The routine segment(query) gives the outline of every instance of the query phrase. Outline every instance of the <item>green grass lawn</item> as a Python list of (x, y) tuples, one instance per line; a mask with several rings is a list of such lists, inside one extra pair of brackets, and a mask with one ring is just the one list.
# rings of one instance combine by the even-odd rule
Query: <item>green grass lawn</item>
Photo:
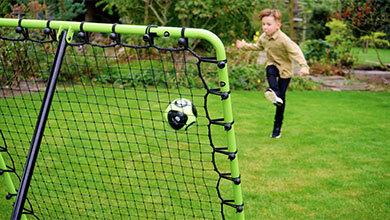
[[(287, 105), (284, 124), (282, 130), (282, 138), (277, 140), (269, 138), (272, 127), (272, 120), (274, 108), (265, 101), (261, 93), (249, 92), (234, 92), (234, 103), (237, 139), (240, 150), (240, 164), (242, 176), (247, 219), (388, 219), (390, 215), (390, 93), (354, 92), (324, 92), (288, 92)], [(247, 106), (242, 103), (252, 103)]]
[[(367, 65), (379, 65), (379, 62), (376, 51), (370, 47), (366, 53), (363, 52), (362, 48), (358, 48), (356, 47), (351, 50), (352, 55), (356, 56), (358, 60), (357, 60), (356, 64)], [(383, 63), (390, 64), (390, 49), (378, 49), (378, 52)]]
[[(246, 219), (389, 219), (390, 217), (390, 93), (358, 92), (287, 92), (287, 104), (281, 140), (269, 138), (272, 127), (272, 120), (275, 107), (266, 101), (261, 92), (233, 91), (232, 95), (236, 135), (245, 206)], [(5, 185), (0, 177), (0, 216), (6, 219), (10, 216), (10, 201), (5, 200)], [(214, 101), (209, 108), (220, 109), (219, 101)], [(105, 199), (103, 195), (96, 199)]]

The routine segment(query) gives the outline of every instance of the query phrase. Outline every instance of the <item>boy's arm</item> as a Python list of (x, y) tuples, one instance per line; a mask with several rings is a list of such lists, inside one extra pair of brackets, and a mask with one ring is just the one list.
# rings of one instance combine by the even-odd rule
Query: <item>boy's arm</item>
[(261, 43), (260, 39), (255, 43), (248, 43), (244, 40), (241, 41), (237, 40), (236, 42), (236, 46), (238, 49), (247, 50), (262, 50), (264, 49)]
[(307, 75), (309, 74), (309, 69), (310, 69), (302, 52), (300, 48), (296, 43), (291, 40), (287, 40), (285, 43), (286, 48), (288, 53), (290, 57), (291, 58), (297, 62), (300, 66), (300, 76)]

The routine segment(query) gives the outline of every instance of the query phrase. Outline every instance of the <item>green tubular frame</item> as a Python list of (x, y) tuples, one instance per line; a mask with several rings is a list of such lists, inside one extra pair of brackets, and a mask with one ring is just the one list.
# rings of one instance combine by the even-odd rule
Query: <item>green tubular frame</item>
[[(10, 194), (16, 195), (17, 193), (17, 192), (14, 185), (10, 175), (9, 172), (3, 172), (2, 176), (3, 176), (5, 184), (6, 184), (7, 189)], [(3, 158), (2, 153), (0, 153), (0, 170), (2, 170), (4, 171), (8, 169), (6, 166), (5, 162)], [(26, 214), (25, 216), (24, 213), (21, 217), (22, 220), (27, 220)]]
[[(184, 37), (189, 38), (202, 39), (211, 43), (216, 51), (216, 57), (217, 61), (222, 61), (226, 60), (226, 55), (225, 48), (221, 40), (213, 33), (205, 29), (185, 28)], [(0, 18), (0, 27), (18, 27), (20, 21), (20, 26), (27, 28), (43, 29), (47, 27), (48, 20), (14, 19)], [(68, 30), (67, 40), (71, 41), (73, 36), (71, 35), (76, 31), (80, 31), (80, 22), (58, 21), (52, 20), (49, 24), (49, 28), (56, 30)], [(144, 35), (147, 26), (118, 24), (115, 27), (115, 32), (119, 34), (129, 34)], [(92, 32), (111, 33), (112, 31), (113, 24), (109, 24), (86, 22), (82, 26), (84, 32)], [(159, 36), (164, 37), (165, 32), (169, 32), (169, 37), (178, 38), (182, 37), (182, 28), (174, 27), (158, 27), (150, 26), (150, 32), (156, 33)], [(233, 115), (230, 94), (227, 99), (223, 99), (222, 103), (225, 123), (233, 123)], [(227, 64), (222, 69), (218, 68), (218, 73), (219, 81), (226, 84), (220, 88), (220, 92), (229, 92), (230, 90), (228, 77)], [(226, 132), (228, 152), (235, 152), (237, 151), (234, 129), (234, 125), (232, 125), (231, 129)], [(243, 205), (243, 200), (242, 195), (241, 184), (232, 183), (234, 196), (234, 205), (239, 206)], [(240, 178), (238, 162), (238, 157), (237, 156), (230, 162), (231, 178)], [(9, 176), (4, 175), (9, 191), (15, 192), (15, 189)], [(236, 212), (236, 220), (244, 220), (244, 210), (240, 212)], [(2, 159), (0, 154), (0, 160)], [(0, 164), (0, 169), (2, 165)]]

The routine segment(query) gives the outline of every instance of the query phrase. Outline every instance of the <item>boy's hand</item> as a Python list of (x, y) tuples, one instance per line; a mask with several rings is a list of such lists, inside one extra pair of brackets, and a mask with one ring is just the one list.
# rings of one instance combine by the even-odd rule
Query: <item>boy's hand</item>
[(309, 75), (309, 71), (310, 73), (309, 69), (311, 69), (306, 65), (302, 65), (300, 70), (300, 74), (299, 74), (302, 78), (302, 76), (306, 76)]
[(240, 47), (241, 40), (240, 42), (240, 40), (236, 40), (236, 48), (239, 49)]
[(303, 77), (301, 76), (306, 76), (310, 74), (305, 72), (300, 72), (300, 76)]

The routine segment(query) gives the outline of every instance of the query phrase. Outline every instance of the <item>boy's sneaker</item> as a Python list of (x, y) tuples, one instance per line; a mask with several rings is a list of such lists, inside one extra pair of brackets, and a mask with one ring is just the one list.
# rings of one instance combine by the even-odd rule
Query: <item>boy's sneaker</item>
[(272, 134), (269, 136), (272, 138), (280, 138), (281, 136), (281, 126), (275, 125), (274, 124), (274, 128)]
[(264, 95), (265, 95), (265, 98), (272, 102), (274, 105), (281, 106), (283, 104), (283, 100), (277, 96), (275, 92), (270, 88), (267, 88), (267, 89)]

